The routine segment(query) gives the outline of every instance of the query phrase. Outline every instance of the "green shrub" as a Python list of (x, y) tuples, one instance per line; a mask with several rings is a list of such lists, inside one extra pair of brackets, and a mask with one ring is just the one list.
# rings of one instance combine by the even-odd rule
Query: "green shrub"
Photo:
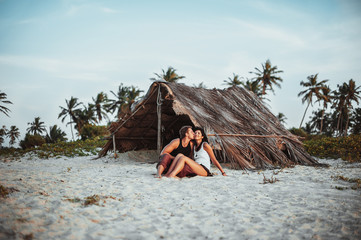
[(32, 153), (40, 158), (59, 157), (64, 156), (69, 157), (98, 155), (99, 148), (103, 147), (106, 142), (105, 140), (102, 140), (98, 137), (93, 139), (89, 139), (84, 141), (80, 140), (72, 142), (60, 142), (49, 144), (44, 144), (36, 148), (28, 148), (24, 150), (20, 149), (16, 149), (6, 150), (0, 149), (0, 155), (7, 156), (16, 157), (14, 158), (20, 157), (27, 153)]
[(96, 137), (102, 137), (108, 135), (109, 135), (108, 131), (106, 126), (100, 126), (89, 124), (85, 124), (87, 125), (84, 125), (81, 131), (81, 139), (84, 140), (88, 139), (92, 139)]
[(297, 136), (299, 136), (303, 138), (307, 138), (309, 136), (303, 129), (297, 128), (292, 128), (288, 130), (293, 134)]
[(329, 137), (323, 136), (315, 137), (309, 140), (304, 141), (304, 145), (307, 152), (312, 155), (321, 158), (336, 158), (334, 159), (340, 158), (352, 162), (361, 162), (361, 135), (353, 135), (345, 137)]
[(34, 148), (34, 147), (43, 145), (46, 141), (45, 140), (42, 136), (38, 135), (36, 135), (26, 134), (25, 139), (20, 142), (20, 146), (24, 149)]

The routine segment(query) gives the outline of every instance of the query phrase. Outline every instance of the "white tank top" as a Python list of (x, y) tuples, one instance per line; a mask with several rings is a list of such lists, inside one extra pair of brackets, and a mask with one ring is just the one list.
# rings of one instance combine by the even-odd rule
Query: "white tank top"
[(209, 170), (210, 170), (210, 158), (208, 154), (204, 149), (204, 143), (206, 142), (203, 142), (199, 151), (196, 151), (196, 145), (194, 148), (194, 160), (199, 164), (201, 164)]

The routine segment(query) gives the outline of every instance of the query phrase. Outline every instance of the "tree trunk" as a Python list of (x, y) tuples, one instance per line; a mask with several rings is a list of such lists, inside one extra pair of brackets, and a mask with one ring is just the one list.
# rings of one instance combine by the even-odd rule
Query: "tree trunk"
[(303, 121), (305, 117), (307, 111), (310, 104), (310, 101), (307, 106), (302, 119), (300, 124), (299, 128), (301, 128)]
[(344, 136), (347, 136), (348, 127), (349, 121), (349, 113), (347, 113), (347, 119), (344, 133)]
[(320, 130), (320, 134), (322, 134), (323, 126), (324, 115), (325, 109), (323, 109), (322, 114), (321, 121)]
[(69, 116), (71, 120), (70, 123), (72, 136), (73, 141), (74, 141), (74, 137), (73, 132), (72, 121), (71, 123), (72, 120), (70, 114)]
[(343, 131), (340, 130), (340, 126), (341, 112), (343, 111), (340, 110), (337, 124), (338, 135), (340, 136), (342, 134), (339, 134)]

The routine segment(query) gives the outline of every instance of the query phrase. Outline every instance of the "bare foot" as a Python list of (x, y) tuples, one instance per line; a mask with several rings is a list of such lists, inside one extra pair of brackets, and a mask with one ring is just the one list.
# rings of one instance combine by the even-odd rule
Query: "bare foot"
[(178, 176), (174, 176), (170, 175), (165, 177), (178, 179), (180, 178)]

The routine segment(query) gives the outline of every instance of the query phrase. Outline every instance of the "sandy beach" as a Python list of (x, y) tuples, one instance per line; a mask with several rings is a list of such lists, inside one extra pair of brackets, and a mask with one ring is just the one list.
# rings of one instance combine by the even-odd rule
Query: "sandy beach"
[[(279, 170), (247, 171), (225, 169), (229, 176), (223, 177), (214, 167), (211, 171), (219, 174), (213, 177), (199, 177), (179, 179), (155, 178), (156, 170), (154, 160), (156, 156), (152, 151), (122, 153), (116, 160), (110, 156), (95, 160), (91, 157), (39, 159), (29, 155), (18, 160), (0, 159), (0, 184), (8, 188), (17, 189), (6, 198), (0, 198), (0, 239), (361, 239), (361, 189), (352, 189), (353, 183), (338, 179), (337, 176), (352, 178), (361, 178), (361, 163), (350, 164), (341, 160), (319, 160), (320, 162), (330, 164), (330, 168), (319, 168), (300, 166)], [(269, 180), (278, 179), (273, 183), (264, 184), (264, 177)]]

